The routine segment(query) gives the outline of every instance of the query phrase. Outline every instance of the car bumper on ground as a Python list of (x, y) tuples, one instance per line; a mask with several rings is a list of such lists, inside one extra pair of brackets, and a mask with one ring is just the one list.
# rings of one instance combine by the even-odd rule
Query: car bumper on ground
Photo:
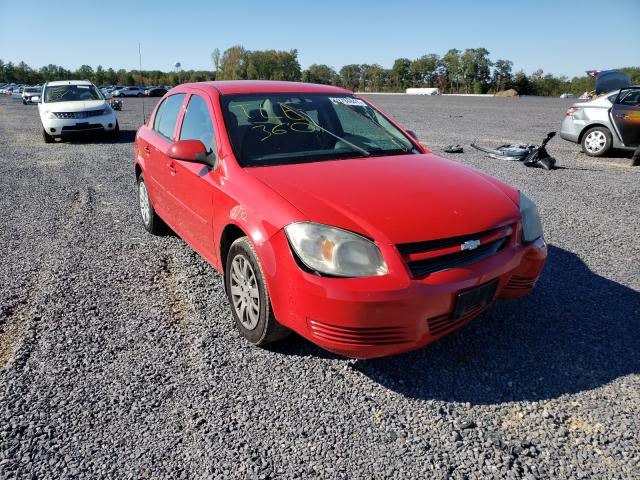
[(453, 315), (458, 294), (478, 286), (497, 280), (497, 288), (491, 303), (501, 299), (524, 296), (532, 290), (542, 270), (547, 254), (547, 246), (542, 238), (527, 245), (513, 244), (493, 256), (472, 265), (436, 273), (422, 279), (411, 279), (404, 262), (392, 246), (380, 246), (389, 268), (389, 274), (378, 277), (356, 278), (328, 278), (305, 272), (296, 264), (283, 231), (278, 233), (261, 248), (261, 256), (276, 318), (283, 324), (325, 349), (353, 358), (371, 358), (392, 355), (420, 348), (463, 326), (485, 310), (489, 305), (477, 307), (467, 311), (457, 320)]
[(86, 133), (95, 133), (111, 131), (116, 128), (117, 120), (115, 115), (112, 111), (110, 114), (85, 118), (75, 119), (47, 119), (43, 120), (43, 127), (48, 134), (54, 136), (61, 136), (74, 135)]

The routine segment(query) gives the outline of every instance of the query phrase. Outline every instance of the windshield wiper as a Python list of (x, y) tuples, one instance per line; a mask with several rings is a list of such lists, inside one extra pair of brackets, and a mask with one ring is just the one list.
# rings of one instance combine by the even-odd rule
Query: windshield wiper
[(285, 104), (280, 103), (281, 108), (286, 108), (298, 115), (317, 128), (322, 131), (330, 135), (338, 140), (343, 142), (347, 145), (353, 149), (358, 151), (366, 157), (370, 157), (371, 153), (365, 149), (337, 135), (321, 126), (316, 122), (305, 112), (302, 111)]

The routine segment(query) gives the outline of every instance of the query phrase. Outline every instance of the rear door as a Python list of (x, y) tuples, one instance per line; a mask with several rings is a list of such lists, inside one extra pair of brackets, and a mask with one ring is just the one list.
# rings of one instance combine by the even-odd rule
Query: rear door
[[(175, 187), (174, 192), (180, 213), (179, 228), (182, 237), (206, 258), (214, 258), (213, 218), (214, 212), (214, 204), (213, 200), (215, 188), (211, 173), (211, 168), (204, 164), (175, 160), (173, 164), (175, 171)], [(200, 140), (211, 155), (217, 155), (217, 149), (214, 129), (213, 110), (210, 98), (203, 92), (194, 91), (187, 100), (186, 107), (182, 120), (178, 140)]]
[(611, 119), (624, 145), (628, 147), (637, 147), (640, 143), (640, 88), (623, 88), (619, 93), (611, 109)]
[(145, 164), (155, 208), (159, 211), (162, 218), (171, 225), (175, 225), (177, 205), (172, 191), (175, 187), (174, 177), (175, 171), (172, 165), (172, 160), (168, 157), (167, 153), (175, 138), (177, 127), (177, 121), (180, 116), (186, 95), (185, 93), (178, 93), (165, 98), (159, 106), (154, 117), (150, 141), (144, 146), (147, 159)]

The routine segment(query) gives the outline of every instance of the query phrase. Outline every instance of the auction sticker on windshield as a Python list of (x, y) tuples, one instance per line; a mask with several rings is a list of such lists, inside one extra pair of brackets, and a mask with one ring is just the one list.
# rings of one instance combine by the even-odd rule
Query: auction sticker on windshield
[(341, 104), (351, 106), (360, 106), (364, 107), (368, 105), (363, 101), (359, 99), (355, 98), (347, 97), (329, 97), (332, 103), (337, 104)]

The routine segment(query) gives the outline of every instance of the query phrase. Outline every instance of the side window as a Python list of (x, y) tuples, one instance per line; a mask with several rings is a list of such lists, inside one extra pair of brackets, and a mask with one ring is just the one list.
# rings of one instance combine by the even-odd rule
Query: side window
[(640, 102), (640, 89), (636, 90), (628, 90), (621, 93), (618, 102), (619, 104), (631, 106), (637, 106)]
[(175, 94), (165, 99), (159, 107), (154, 120), (153, 129), (161, 135), (170, 140), (172, 139), (180, 109), (186, 94)]
[(179, 140), (200, 140), (210, 152), (211, 151), (214, 137), (214, 131), (211, 117), (206, 103), (204, 99), (197, 95), (192, 95), (190, 99), (185, 113)]

